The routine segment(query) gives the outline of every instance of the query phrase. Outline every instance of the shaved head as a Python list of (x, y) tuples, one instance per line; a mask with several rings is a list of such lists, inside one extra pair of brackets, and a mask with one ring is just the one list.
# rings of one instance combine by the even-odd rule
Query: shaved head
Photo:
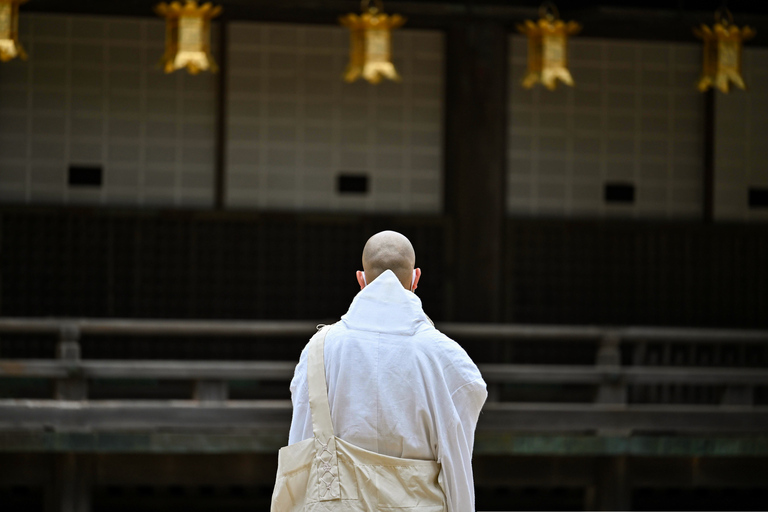
[(363, 250), (362, 261), (366, 279), (369, 284), (386, 270), (392, 270), (405, 289), (411, 289), (412, 273), (415, 266), (415, 252), (411, 243), (404, 235), (394, 231), (382, 231), (369, 238)]

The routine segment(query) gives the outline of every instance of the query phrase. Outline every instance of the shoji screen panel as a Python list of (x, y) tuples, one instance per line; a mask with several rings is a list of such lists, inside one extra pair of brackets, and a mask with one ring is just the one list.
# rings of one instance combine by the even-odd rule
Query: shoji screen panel
[[(715, 170), (716, 179), (715, 196), (715, 216), (718, 220), (759, 221), (768, 221), (768, 204), (765, 203), (768, 192), (768, 48), (751, 48), (747, 46), (744, 50), (742, 68), (748, 90), (744, 91), (735, 89), (729, 94), (716, 93), (716, 127)], [(762, 201), (756, 196), (762, 196)]]
[[(398, 29), (393, 34), (394, 63), (404, 79), (400, 83), (384, 82), (377, 85), (360, 82), (348, 84), (341, 80), (348, 58), (348, 31), (340, 27), (280, 24), (233, 23), (230, 28), (228, 93), (227, 205), (232, 208), (288, 210), (403, 212), (439, 213), (442, 203), (442, 149), (443, 41), (441, 32)], [(337, 191), (338, 179), (341, 174), (367, 177), (367, 193), (348, 194)]]
[[(700, 50), (696, 44), (653, 43), (576, 38), (570, 40), (570, 66), (576, 85), (573, 89), (561, 86), (554, 92), (539, 87), (526, 91), (520, 83), (526, 71), (527, 43), (523, 36), (511, 36), (510, 40), (508, 180), (507, 210), (510, 215), (535, 216), (670, 218), (694, 218), (701, 214), (701, 178), (703, 170), (703, 100), (694, 87), (699, 72)], [(605, 200), (605, 187), (612, 184), (634, 186), (634, 203), (613, 203)]]
[[(30, 55), (29, 61), (14, 61), (0, 66), (0, 199), (5, 202), (38, 203), (81, 203), (118, 205), (205, 206), (212, 204), (214, 163), (216, 80), (210, 73), (191, 77), (185, 73), (163, 74), (158, 64), (164, 48), (164, 24), (161, 20), (24, 14), (21, 18), (22, 39)], [(102, 168), (101, 186), (69, 186), (68, 173), (70, 165)]]

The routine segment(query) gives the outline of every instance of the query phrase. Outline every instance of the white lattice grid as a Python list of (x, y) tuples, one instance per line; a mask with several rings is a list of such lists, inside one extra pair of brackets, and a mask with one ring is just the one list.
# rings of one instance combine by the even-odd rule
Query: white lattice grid
[[(229, 207), (320, 211), (439, 212), (442, 206), (442, 150), (443, 40), (440, 32), (400, 29), (393, 32), (393, 60), (403, 79), (401, 83), (384, 82), (376, 86), (360, 81), (349, 85), (341, 80), (348, 58), (348, 32), (345, 28), (280, 24), (233, 23), (229, 30), (229, 67), (227, 178), (227, 203)], [(339, 194), (336, 189), (337, 175), (342, 172), (368, 174), (370, 191), (366, 195)]]
[[(694, 86), (699, 72), (700, 54), (697, 44), (631, 42), (577, 37), (570, 39), (570, 66), (576, 85), (575, 89), (561, 86), (554, 93), (538, 86), (529, 91), (520, 86), (527, 67), (527, 39), (522, 36), (510, 36), (508, 177), (507, 212), (512, 215), (596, 217), (626, 216), (640, 218), (657, 217), (676, 218), (695, 217), (701, 214), (702, 143), (703, 101)], [(631, 183), (635, 185), (635, 204), (607, 204), (604, 200), (604, 185), (608, 182)]]
[(750, 187), (768, 189), (768, 49), (747, 47), (743, 52), (743, 74), (748, 90), (744, 91), (734, 89), (728, 94), (716, 93), (715, 202), (715, 218), (721, 220), (758, 221), (768, 220), (768, 208), (749, 208), (748, 191)]
[[(26, 14), (21, 17), (21, 38), (30, 55), (30, 61), (0, 64), (0, 199), (9, 202), (44, 203), (86, 203), (177, 206), (206, 206), (212, 203), (214, 162), (215, 78), (207, 73), (192, 77), (184, 73), (165, 75), (158, 66), (164, 44), (164, 21), (154, 20)], [(72, 187), (68, 185), (67, 171), (70, 164), (103, 166), (103, 184), (101, 188)]]

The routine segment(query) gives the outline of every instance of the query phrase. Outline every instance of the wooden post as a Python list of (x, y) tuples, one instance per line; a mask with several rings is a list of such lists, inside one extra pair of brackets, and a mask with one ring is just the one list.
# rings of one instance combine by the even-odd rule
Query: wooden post
[(448, 250), (449, 274), (448, 286), (449, 294), (448, 317), (457, 321), (500, 321), (502, 313), (503, 268), (502, 259), (502, 246), (505, 210), (507, 94), (507, 33), (502, 23), (495, 21), (461, 20), (447, 30), (445, 113), (446, 117), (445, 154), (445, 210), (449, 218)]
[(595, 500), (596, 510), (630, 510), (631, 506), (631, 487), (628, 472), (628, 464), (627, 457), (623, 456), (616, 457), (600, 457), (597, 461), (596, 471)]
[(204, 402), (219, 401), (225, 401), (228, 397), (228, 389), (227, 382), (222, 380), (199, 380), (195, 382), (194, 399)]
[(704, 98), (704, 155), (703, 178), (703, 221), (708, 224), (713, 222), (714, 218), (714, 207), (715, 201), (714, 192), (715, 170), (715, 92), (712, 87), (703, 94)]
[(56, 381), (55, 390), (55, 398), (61, 400), (83, 400), (87, 398), (87, 380), (78, 372), (78, 364), (81, 358), (81, 351), (79, 342), (80, 336), (80, 332), (77, 324), (69, 323), (61, 326), (59, 341), (57, 345), (57, 358), (73, 364), (69, 376), (63, 379)]
[(503, 384), (496, 382), (497, 383), (492, 382), (492, 383), (487, 384), (487, 402), (501, 402), (501, 393)]
[[(620, 342), (620, 336), (616, 333), (609, 332), (603, 338), (597, 354), (596, 361), (597, 367), (603, 374), (603, 380), (599, 387), (595, 401), (600, 404), (627, 405), (627, 386), (620, 378), (621, 363)], [(601, 436), (628, 436), (632, 433), (630, 429), (605, 428), (597, 430), (597, 434)]]
[(92, 458), (87, 455), (77, 455), (72, 453), (54, 455), (51, 479), (46, 495), (45, 504), (45, 512), (90, 512), (91, 504)]
[(226, 200), (226, 162), (227, 116), (228, 68), (227, 52), (228, 36), (228, 23), (223, 16), (218, 24), (219, 32), (218, 72), (216, 126), (216, 153), (214, 187), (214, 209), (219, 210), (224, 209)]
[(618, 377), (621, 367), (620, 338), (618, 334), (614, 333), (609, 333), (602, 339), (597, 356), (597, 366), (604, 374), (605, 378), (598, 390), (596, 402), (606, 404), (627, 404), (627, 391), (626, 386)]

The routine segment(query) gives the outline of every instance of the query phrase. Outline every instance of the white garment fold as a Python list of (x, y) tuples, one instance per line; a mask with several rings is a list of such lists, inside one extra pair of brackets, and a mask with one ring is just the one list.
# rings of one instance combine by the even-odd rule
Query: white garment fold
[[(474, 491), (471, 461), (475, 429), (480, 411), (487, 397), (486, 386), (475, 364), (458, 344), (434, 328), (416, 295), (403, 288), (393, 272), (386, 271), (356, 295), (349, 309), (325, 340), (325, 368), (333, 426), (338, 437), (357, 446), (380, 454), (409, 459), (436, 460), (442, 465), (441, 481), (446, 497), (449, 512), (466, 512), (474, 510)], [(291, 384), (293, 416), (288, 444), (298, 443), (313, 436), (306, 375), (307, 353), (304, 349)]]

